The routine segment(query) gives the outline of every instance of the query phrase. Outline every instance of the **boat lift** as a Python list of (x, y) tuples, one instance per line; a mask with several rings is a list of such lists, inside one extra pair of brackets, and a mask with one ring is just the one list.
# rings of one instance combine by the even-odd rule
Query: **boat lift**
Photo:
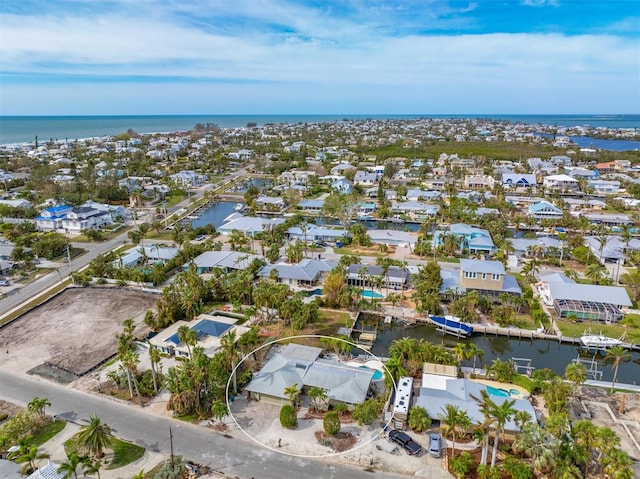
[(578, 357), (571, 362), (575, 363), (582, 364), (586, 367), (586, 378), (589, 380), (595, 380), (600, 381), (603, 375), (603, 371), (598, 369), (598, 364), (595, 359), (595, 355), (590, 359), (586, 359)]
[(514, 365), (516, 372), (520, 374), (522, 370), (528, 377), (531, 377), (532, 372), (535, 370), (535, 367), (531, 366), (531, 358), (518, 358), (512, 357), (511, 359)]

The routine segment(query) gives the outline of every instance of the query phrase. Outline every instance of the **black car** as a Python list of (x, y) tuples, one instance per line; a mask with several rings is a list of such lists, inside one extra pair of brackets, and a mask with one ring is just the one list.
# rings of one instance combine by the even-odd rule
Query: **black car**
[(401, 431), (397, 430), (391, 430), (389, 433), (389, 439), (394, 442), (402, 446), (406, 450), (407, 454), (416, 456), (420, 454), (422, 450), (421, 446), (417, 443), (407, 434)]

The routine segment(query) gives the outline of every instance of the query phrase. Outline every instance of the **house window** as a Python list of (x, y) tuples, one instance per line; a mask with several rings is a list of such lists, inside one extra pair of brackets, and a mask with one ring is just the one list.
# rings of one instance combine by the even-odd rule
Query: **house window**
[(486, 280), (487, 275), (486, 273), (482, 273), (482, 280)]
[(471, 272), (467, 271), (464, 273), (464, 277), (470, 279), (476, 279), (476, 272)]
[(502, 275), (498, 274), (492, 274), (492, 280), (497, 281), (501, 280), (500, 279), (500, 276)]

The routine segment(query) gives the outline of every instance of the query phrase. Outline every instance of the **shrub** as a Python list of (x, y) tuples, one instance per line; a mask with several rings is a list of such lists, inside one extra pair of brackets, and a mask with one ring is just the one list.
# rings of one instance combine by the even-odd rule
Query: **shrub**
[(373, 398), (365, 401), (365, 402), (358, 404), (352, 414), (353, 419), (357, 421), (360, 426), (365, 425), (369, 425), (373, 423), (373, 422), (381, 411), (381, 406), (380, 402)]
[(1, 422), (5, 420), (9, 417), (9, 414), (5, 412), (0, 414), (0, 422)]
[(282, 426), (286, 428), (292, 429), (297, 426), (297, 417), (296, 412), (293, 406), (287, 404), (283, 406), (280, 412), (280, 421)]
[(519, 374), (512, 379), (512, 384), (522, 387), (530, 393), (535, 393), (539, 389), (539, 385), (534, 381), (526, 376)]
[(330, 412), (325, 415), (323, 422), (323, 427), (326, 433), (331, 436), (334, 436), (340, 432), (341, 425), (339, 417), (337, 412)]

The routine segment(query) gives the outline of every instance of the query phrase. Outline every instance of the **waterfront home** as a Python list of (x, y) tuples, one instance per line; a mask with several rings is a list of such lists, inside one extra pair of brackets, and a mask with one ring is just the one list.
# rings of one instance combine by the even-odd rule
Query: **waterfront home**
[(268, 265), (262, 268), (258, 273), (258, 277), (270, 278), (275, 271), (276, 275), (276, 282), (288, 285), (294, 288), (306, 289), (316, 287), (322, 284), (325, 275), (336, 267), (338, 263), (334, 261), (305, 258), (297, 264), (280, 263)]
[(514, 249), (513, 255), (519, 258), (526, 255), (531, 257), (536, 256), (536, 257), (545, 256), (551, 251), (557, 251), (558, 255), (563, 246), (563, 242), (555, 238), (545, 236), (534, 239), (520, 238), (511, 239), (511, 242)]
[(406, 269), (395, 266), (390, 266), (385, 275), (382, 267), (377, 265), (370, 265), (354, 264), (348, 266), (347, 273), (347, 284), (353, 286), (364, 289), (369, 288), (379, 282), (382, 287), (389, 288), (396, 290), (405, 288), (409, 279), (409, 275)]
[(610, 180), (594, 179), (587, 182), (587, 187), (591, 189), (598, 194), (615, 194), (619, 193), (620, 189), (620, 182), (615, 180)]
[(346, 237), (352, 236), (349, 232), (341, 228), (335, 228), (319, 226), (314, 224), (308, 224), (301, 226), (291, 227), (287, 230), (286, 235), (290, 240), (298, 240), (308, 242), (316, 242), (320, 241), (325, 242), (334, 242)]
[(251, 381), (245, 388), (249, 398), (277, 405), (290, 404), (290, 399), (284, 390), (295, 385), (305, 395), (311, 387), (319, 387), (325, 391), (328, 405), (333, 405), (341, 403), (354, 406), (365, 401), (369, 392), (373, 376), (376, 371), (366, 368), (349, 366), (341, 362), (320, 357), (322, 349), (294, 343), (290, 343), (283, 347), (272, 356), (259, 371), (254, 373)]
[(579, 190), (579, 184), (578, 180), (568, 175), (564, 174), (554, 175), (547, 176), (543, 178), (543, 185), (545, 188), (565, 191), (575, 191)]
[[(516, 389), (503, 389), (489, 386), (470, 379), (460, 379), (447, 375), (426, 373), (422, 377), (421, 386), (413, 405), (423, 407), (434, 421), (440, 421), (445, 405), (451, 405), (466, 413), (473, 424), (482, 423), (485, 419), (475, 398), (480, 398), (483, 390), (489, 393), (489, 397), (497, 406), (507, 401), (514, 401), (513, 408), (517, 411), (526, 411), (531, 418), (537, 418), (536, 412), (529, 400)], [(504, 432), (509, 433), (519, 432), (520, 428), (512, 416), (504, 425)]]
[[(207, 251), (194, 258), (193, 262), (196, 267), (198, 274), (203, 274), (210, 273), (218, 269), (228, 273), (237, 270), (246, 270), (255, 260), (264, 261), (263, 256), (248, 253), (233, 251)], [(183, 265), (183, 270), (189, 270), (191, 262)]]
[(395, 214), (405, 214), (415, 218), (427, 216), (435, 216), (439, 210), (439, 205), (425, 203), (417, 201), (407, 201), (405, 202), (393, 202), (392, 204), (391, 211)]
[(537, 219), (558, 219), (562, 218), (563, 214), (562, 210), (551, 203), (544, 200), (530, 205), (527, 210), (527, 216)]
[(373, 244), (384, 244), (388, 246), (407, 247), (413, 250), (418, 239), (418, 235), (414, 233), (402, 231), (375, 229), (369, 229), (367, 233), (370, 239)]
[(579, 215), (586, 217), (591, 224), (599, 224), (610, 227), (614, 227), (615, 226), (620, 227), (625, 225), (632, 226), (636, 223), (634, 221), (629, 214), (615, 213), (584, 213)]
[(311, 213), (321, 213), (323, 209), (325, 200), (315, 199), (306, 199), (301, 201), (297, 204), (297, 208), (304, 211)]
[(285, 218), (265, 218), (246, 216), (237, 217), (235, 214), (234, 218), (217, 228), (217, 230), (220, 234), (231, 235), (233, 230), (237, 230), (249, 236), (254, 237), (258, 234), (264, 232), (267, 228), (275, 226), (284, 222)]
[(632, 304), (625, 287), (579, 284), (561, 274), (556, 274), (545, 277), (536, 285), (545, 304), (552, 306), (558, 316), (566, 318), (571, 317), (581, 321), (598, 321), (608, 323), (616, 322), (622, 319), (626, 311)]
[(498, 261), (460, 259), (460, 267), (458, 271), (446, 269), (441, 269), (441, 276), (443, 281), (440, 291), (441, 294), (462, 294), (469, 290), (476, 290), (481, 294), (496, 297), (502, 293), (506, 293), (521, 296), (522, 291), (515, 277), (507, 274), (503, 264)]
[(272, 197), (261, 195), (255, 199), (255, 203), (258, 209), (262, 211), (273, 212), (280, 212), (285, 209), (286, 205), (282, 197)]
[(459, 251), (466, 249), (471, 254), (493, 254), (496, 250), (495, 246), (490, 234), (487, 230), (473, 226), (467, 225), (462, 223), (453, 224), (446, 230), (436, 230), (433, 235), (433, 243), (436, 248), (444, 244), (447, 235), (454, 236), (457, 242)]

